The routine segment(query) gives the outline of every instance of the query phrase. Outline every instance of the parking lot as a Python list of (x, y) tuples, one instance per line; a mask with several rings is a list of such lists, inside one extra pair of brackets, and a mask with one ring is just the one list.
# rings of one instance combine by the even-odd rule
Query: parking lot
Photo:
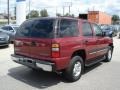
[(120, 88), (120, 67), (120, 38), (119, 40), (116, 36), (114, 39), (114, 45), (115, 47), (112, 61), (109, 63), (102, 62), (95, 65), (86, 69), (84, 74), (79, 81), (72, 83), (67, 82), (60, 76), (54, 73), (45, 72), (41, 71), (33, 71), (30, 69), (26, 67), (15, 63), (11, 60), (10, 56), (14, 51), (12, 43), (9, 47), (4, 47), (0, 48), (0, 90), (37, 90), (41, 89), (48, 90), (85, 90), (119, 90)]

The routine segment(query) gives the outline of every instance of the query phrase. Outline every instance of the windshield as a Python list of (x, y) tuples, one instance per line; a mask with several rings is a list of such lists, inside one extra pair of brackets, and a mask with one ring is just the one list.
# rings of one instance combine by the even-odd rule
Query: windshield
[(53, 32), (54, 26), (53, 28), (54, 24), (54, 21), (56, 20), (52, 19), (39, 19), (41, 20), (37, 19), (39, 20), (29, 20), (24, 22), (20, 27), (17, 32), (16, 37), (25, 37), (40, 38), (52, 38), (53, 36)]

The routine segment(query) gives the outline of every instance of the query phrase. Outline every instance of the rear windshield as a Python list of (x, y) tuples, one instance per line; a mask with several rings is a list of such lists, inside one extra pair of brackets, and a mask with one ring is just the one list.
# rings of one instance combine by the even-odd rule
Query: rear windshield
[(32, 20), (26, 21), (22, 24), (17, 32), (16, 37), (20, 38), (24, 37), (23, 38), (27, 37), (26, 38), (30, 37), (31, 38), (53, 38), (53, 32), (54, 26), (53, 28), (55, 20), (53, 19), (45, 19), (47, 20), (43, 19), (44, 20), (40, 19), (42, 20)]

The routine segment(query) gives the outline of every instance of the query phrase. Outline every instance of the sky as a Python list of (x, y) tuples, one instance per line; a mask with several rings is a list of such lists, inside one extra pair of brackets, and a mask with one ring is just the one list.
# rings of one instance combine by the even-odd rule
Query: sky
[[(47, 9), (50, 16), (55, 16), (57, 12), (58, 13), (64, 14), (63, 13), (63, 6), (65, 7), (64, 10), (65, 8), (65, 13), (68, 13), (69, 11), (69, 6), (71, 6), (71, 14), (75, 14), (73, 15), (78, 16), (79, 13), (87, 13), (88, 10), (95, 10), (105, 12), (111, 15), (116, 14), (118, 14), (120, 17), (120, 0), (30, 0), (31, 4), (30, 3), (31, 9), (32, 10), (37, 10), (39, 11), (45, 8)], [(7, 0), (0, 0), (0, 12), (7, 12)], [(10, 11), (13, 15), (14, 13), (14, 8), (16, 4), (16, 0), (10, 0)], [(29, 0), (26, 0), (26, 12), (28, 13), (29, 4)]]

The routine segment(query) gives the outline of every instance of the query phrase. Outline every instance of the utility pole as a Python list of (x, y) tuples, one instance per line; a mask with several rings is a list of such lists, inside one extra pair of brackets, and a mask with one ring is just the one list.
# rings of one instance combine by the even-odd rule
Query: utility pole
[(64, 2), (63, 9), (63, 13), (64, 11), (64, 7), (68, 7), (69, 8), (68, 12), (70, 16), (71, 12), (72, 2)]
[(56, 16), (58, 12), (57, 10), (57, 6), (56, 8)]
[(7, 5), (8, 11), (7, 9), (8, 13), (8, 24), (10, 24), (10, 15), (9, 8), (10, 10), (9, 5), (9, 0), (7, 0)]
[(30, 0), (29, 1), (29, 15), (28, 13), (29, 17), (30, 19), (30, 16), (31, 4)]
[[(0, 1), (0, 4), (1, 4), (1, 1)], [(0, 8), (1, 9), (1, 7)], [(1, 5), (0, 5), (1, 6)], [(1, 13), (1, 12), (0, 12)]]
[(63, 15), (64, 17), (65, 8), (63, 5)]
[(72, 2), (68, 2), (69, 6), (69, 16), (71, 13)]

